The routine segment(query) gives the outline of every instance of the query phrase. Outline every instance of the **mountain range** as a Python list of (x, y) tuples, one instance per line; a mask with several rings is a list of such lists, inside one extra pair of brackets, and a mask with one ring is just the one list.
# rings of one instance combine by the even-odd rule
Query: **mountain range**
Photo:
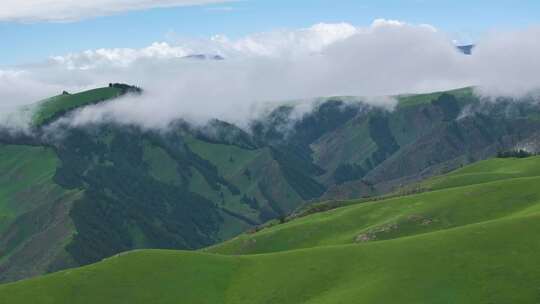
[[(436, 186), (424, 187), (424, 180), (494, 156), (499, 152), (527, 146), (540, 135), (540, 107), (529, 100), (500, 99), (494, 102), (475, 95), (473, 87), (443, 92), (394, 96), (398, 103), (393, 110), (374, 106), (359, 97), (330, 97), (317, 100), (312, 110), (297, 117), (294, 103), (281, 105), (242, 128), (220, 120), (209, 121), (204, 127), (196, 127), (182, 120), (176, 121), (165, 130), (155, 130), (111, 122), (81, 126), (57, 124), (58, 120), (85, 106), (111, 101), (127, 94), (144, 94), (143, 89), (123, 84), (111, 84), (107, 87), (74, 94), (66, 92), (38, 103), (33, 114), (31, 132), (19, 133), (7, 129), (0, 132), (0, 167), (4, 173), (0, 182), (0, 281), (8, 282), (95, 263), (134, 249), (160, 249), (197, 250), (229, 240), (247, 231), (265, 231), (260, 238), (238, 238), (207, 250), (223, 254), (253, 254), (340, 244), (350, 242), (352, 235), (331, 234), (334, 230), (317, 224), (312, 233), (303, 229), (295, 235), (284, 234), (284, 240), (272, 239), (285, 226), (295, 230), (303, 220), (292, 220), (299, 214), (318, 206), (324, 210), (343, 201), (366, 201), (392, 194), (413, 194), (431, 190)], [(73, 272), (74, 276), (84, 276), (86, 269), (104, 269), (116, 263), (159, 263), (154, 259), (196, 261), (212, 265), (227, 261), (221, 269), (229, 275), (240, 261), (233, 258), (193, 253), (155, 252), (141, 251)], [(367, 225), (365, 234), (356, 236), (360, 241), (392, 237), (372, 232)], [(412, 228), (397, 232), (391, 227), (381, 226), (393, 236), (406, 236)], [(300, 251), (291, 253), (291, 260), (301, 260), (306, 257)], [(431, 215), (420, 212), (418, 222), (429, 221)], [(360, 249), (351, 248), (336, 253), (335, 258)], [(264, 268), (282, 262), (269, 257)], [(372, 259), (379, 250), (394, 250), (373, 245)], [(262, 228), (276, 222), (287, 223), (268, 230)], [(332, 248), (314, 249), (321, 256)], [(61, 273), (46, 280), (56, 282)], [(455, 235), (457, 242), (470, 242)], [(215, 281), (216, 289), (224, 282)], [(267, 234), (271, 239), (262, 241)]]

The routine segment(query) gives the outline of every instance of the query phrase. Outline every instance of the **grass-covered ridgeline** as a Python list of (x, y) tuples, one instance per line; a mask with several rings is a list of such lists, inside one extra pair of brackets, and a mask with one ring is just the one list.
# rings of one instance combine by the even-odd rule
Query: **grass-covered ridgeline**
[(74, 109), (84, 106), (115, 98), (121, 95), (122, 91), (121, 89), (114, 87), (107, 87), (103, 88), (99, 88), (74, 94), (65, 93), (39, 102), (33, 117), (33, 125), (40, 126), (49, 122)]
[(422, 104), (430, 103), (434, 100), (438, 99), (441, 95), (446, 94), (450, 94), (458, 98), (469, 99), (473, 98), (474, 94), (474, 87), (468, 87), (447, 91), (441, 92), (437, 92), (422, 94), (406, 94), (397, 96), (398, 102), (398, 107), (403, 107), (414, 106)]
[(525, 177), (531, 177), (540, 176), (540, 157), (530, 157), (521, 159), (511, 158), (498, 158), (482, 161), (476, 163), (458, 170), (454, 171), (447, 175), (435, 177), (423, 183), (422, 186), (433, 190), (438, 189), (448, 188), (489, 182), (514, 178)]
[(38, 102), (35, 106), (33, 115), (32, 124), (35, 127), (40, 127), (57, 119), (69, 112), (82, 107), (113, 99), (129, 93), (139, 94), (142, 93), (142, 89), (131, 85), (116, 83), (112, 83), (107, 87), (98, 88), (72, 94), (66, 91), (59, 95)]
[[(355, 204), (347, 202), (348, 206), (300, 218), (284, 224), (265, 229), (255, 234), (246, 234), (208, 249), (209, 252), (225, 254), (255, 254), (325, 246), (345, 245), (366, 241), (378, 241), (434, 232), (519, 215), (533, 214), (540, 211), (540, 190), (536, 185), (540, 184), (540, 171), (534, 176), (535, 167), (540, 169), (540, 156), (526, 159), (494, 159), (481, 162), (454, 172), (448, 175), (428, 180), (425, 184), (436, 185), (435, 191), (429, 191), (419, 194)], [(469, 174), (476, 174), (480, 176), (475, 181), (470, 180)], [(502, 171), (513, 172), (513, 175), (500, 177)], [(462, 176), (462, 186), (455, 187), (459, 176)]]
[(540, 228), (540, 187), (540, 157), (523, 159), (492, 159), (425, 182), (436, 190), (419, 194), (379, 201), (355, 204), (329, 211), (308, 216), (252, 234), (247, 234), (205, 250), (194, 252), (145, 250), (122, 254), (92, 265), (7, 285), (0, 286), (0, 303), (269, 303), (412, 303), (537, 303), (540, 299), (540, 239), (536, 236)]

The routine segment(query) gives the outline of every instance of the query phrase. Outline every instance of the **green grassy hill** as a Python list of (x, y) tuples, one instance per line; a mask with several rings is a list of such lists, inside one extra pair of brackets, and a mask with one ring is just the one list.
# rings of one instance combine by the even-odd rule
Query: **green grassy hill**
[(85, 106), (98, 103), (116, 98), (126, 94), (127, 93), (139, 93), (143, 92), (140, 88), (124, 84), (112, 83), (107, 87), (98, 88), (72, 94), (64, 92), (60, 95), (56, 96), (37, 102), (33, 115), (32, 126), (39, 127), (57, 119), (69, 112)]
[[(226, 254), (252, 254), (273, 252), (322, 246), (344, 245), (367, 241), (385, 240), (449, 229), (513, 216), (530, 212), (540, 211), (540, 190), (536, 186), (540, 181), (540, 169), (534, 174), (535, 168), (540, 168), (540, 156), (524, 159), (494, 159), (478, 163), (444, 176), (434, 178), (424, 183), (437, 185), (436, 190), (413, 195), (355, 204), (325, 212), (298, 219), (282, 225), (278, 225), (254, 234), (245, 234), (217, 246), (207, 249), (210, 252)], [(464, 172), (482, 176), (471, 182), (465, 174), (462, 186), (456, 186), (456, 176), (464, 177)], [(499, 172), (512, 172), (514, 174), (501, 177)]]
[(119, 88), (109, 87), (104, 88), (100, 88), (73, 94), (64, 94), (49, 98), (39, 102), (37, 106), (37, 109), (33, 117), (33, 124), (36, 126), (40, 126), (49, 122), (70, 111), (83, 106), (115, 98), (121, 95), (121, 91)]
[(486, 161), (481, 161), (443, 176), (435, 177), (427, 181), (422, 183), (422, 186), (432, 190), (462, 186), (522, 177), (534, 177), (540, 175), (540, 163), (537, 156), (518, 160), (511, 158), (499, 158)]
[[(420, 190), (441, 190), (440, 196), (434, 192), (408, 198), (395, 198), (382, 205), (374, 202), (363, 204), (350, 199), (369, 200), (434, 176), (473, 162), (488, 158), (540, 137), (540, 106), (526, 101), (485, 103), (469, 88), (429, 94), (397, 96), (400, 104), (392, 111), (370, 106), (357, 97), (318, 98), (310, 112), (300, 117), (295, 114), (294, 103), (285, 103), (241, 128), (230, 123), (214, 120), (197, 127), (179, 119), (163, 132), (109, 122), (82, 126), (62, 128), (62, 136), (50, 136), (47, 125), (76, 109), (130, 93), (141, 93), (139, 88), (121, 84), (111, 86), (74, 94), (67, 93), (41, 102), (35, 107), (33, 127), (27, 135), (0, 129), (0, 168), (4, 173), (0, 179), (0, 282), (9, 282), (71, 267), (91, 264), (125, 251), (148, 248), (161, 249), (196, 250), (224, 241), (269, 222), (291, 218), (290, 214), (340, 205), (349, 207), (298, 220), (263, 231), (255, 237), (243, 236), (209, 250), (216, 253), (239, 254), (265, 253), (322, 246), (355, 244), (357, 240), (383, 240), (438, 231), (498, 218), (520, 204), (483, 212), (484, 205), (462, 206), (461, 212), (478, 212), (476, 217), (468, 217), (446, 211), (456, 200), (466, 202), (466, 197), (457, 187), (484, 181), (486, 185), (470, 188), (471, 193), (482, 193), (484, 187), (493, 187), (493, 201), (501, 204), (506, 197), (496, 182), (505, 183), (507, 178), (536, 178), (536, 172), (530, 164), (516, 169), (501, 160), (494, 166), (498, 172), (472, 167), (420, 184)], [(414, 207), (407, 209), (394, 208), (414, 201)], [(526, 208), (531, 201), (524, 198), (522, 207)], [(440, 201), (439, 205), (428, 204), (435, 200)]]
[(540, 299), (540, 239), (536, 236), (540, 228), (540, 179), (540, 157), (523, 159), (492, 159), (425, 182), (436, 190), (414, 195), (356, 204), (302, 218), (252, 234), (246, 234), (219, 245), (197, 252), (142, 250), (119, 255), (89, 266), (65, 271), (38, 278), (0, 286), (0, 303), (288, 303), (411, 303), (538, 303)]
[(405, 108), (403, 107), (415, 106), (423, 104), (428, 104), (435, 100), (445, 93), (453, 95), (463, 100), (467, 100), (475, 99), (474, 94), (474, 87), (468, 87), (442, 92), (436, 92), (425, 94), (407, 94), (395, 96), (398, 100), (398, 107)]
[[(80, 192), (75, 190), (65, 190), (54, 182), (53, 178), (59, 161), (51, 148), (0, 144), (0, 201), (0, 280), (13, 279), (20, 279), (41, 274), (51, 270), (57, 270), (60, 265), (54, 265), (57, 259), (61, 259), (67, 255), (63, 247), (73, 235), (73, 225), (68, 215), (68, 211), (73, 201), (79, 197)], [(70, 263), (66, 261), (64, 267)]]

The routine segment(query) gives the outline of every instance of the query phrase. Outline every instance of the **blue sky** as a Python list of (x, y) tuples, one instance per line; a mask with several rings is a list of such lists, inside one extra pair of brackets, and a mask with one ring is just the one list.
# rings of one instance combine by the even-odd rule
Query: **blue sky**
[(123, 47), (136, 48), (147, 46), (153, 42), (182, 38), (205, 38), (217, 34), (223, 34), (233, 38), (256, 32), (307, 27), (320, 22), (346, 22), (356, 25), (367, 25), (377, 18), (395, 19), (412, 23), (428, 23), (465, 42), (473, 41), (482, 34), (491, 30), (502, 30), (522, 28), (540, 23), (540, 0), (482, 0), (476, 1), (454, 0), (370, 0), (363, 1), (341, 0), (245, 0), (244, 1), (187, 7), (162, 8), (123, 12), (108, 16), (95, 17), (68, 22), (30, 21), (0, 21), (0, 36), (2, 40), (0, 51), (0, 65), (11, 65), (39, 61), (51, 56), (90, 49)]

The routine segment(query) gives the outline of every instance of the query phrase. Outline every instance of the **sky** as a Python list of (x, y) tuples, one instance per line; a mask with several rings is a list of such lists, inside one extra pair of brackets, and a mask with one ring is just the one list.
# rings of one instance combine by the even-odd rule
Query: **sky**
[[(354, 96), (365, 103), (391, 110), (397, 102), (394, 96), (407, 93), (424, 93), (473, 86), (477, 95), (487, 100), (496, 100), (500, 97), (540, 102), (540, 0), (481, 0), (475, 1), (451, 0), (368, 0), (364, 1), (338, 0), (264, 1), (260, 0), (1, 0), (0, 9), (0, 127), (29, 130), (32, 114), (39, 106), (39, 101), (66, 91), (77, 92), (119, 82), (143, 87), (142, 96), (128, 96), (81, 109), (65, 117), (59, 123), (81, 125), (109, 121), (162, 129), (179, 119), (202, 125), (213, 119), (220, 119), (242, 126), (284, 102), (295, 101), (300, 115), (316, 106), (321, 97)], [(471, 56), (457, 51), (456, 44), (476, 44)], [(202, 60), (190, 57), (195, 54), (207, 54), (209, 59)], [(217, 54), (225, 60), (211, 59)]]
[(318, 23), (337, 23), (344, 22), (359, 26), (369, 25), (373, 20), (381, 18), (418, 24), (423, 23), (430, 24), (445, 32), (459, 43), (464, 44), (475, 42), (481, 35), (491, 31), (527, 27), (540, 21), (540, 1), (533, 0), (364, 0), (270, 0), (213, 1), (153, 0), (3, 0), (0, 6), (0, 35), (2, 43), (0, 50), (0, 66), (13, 65), (40, 61), (52, 56), (98, 48), (141, 48), (157, 41), (173, 42), (184, 39), (201, 39), (219, 35), (236, 38), (255, 33), (287, 29), (305, 28)]

